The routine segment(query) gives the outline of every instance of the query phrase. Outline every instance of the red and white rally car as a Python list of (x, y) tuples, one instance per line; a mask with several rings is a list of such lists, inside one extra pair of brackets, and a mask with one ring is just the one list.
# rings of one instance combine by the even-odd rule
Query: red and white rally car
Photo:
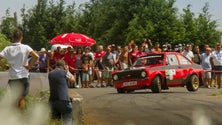
[(145, 56), (139, 57), (133, 65), (127, 69), (120, 71), (114, 72), (112, 76), (113, 78), (114, 85), (117, 90), (118, 93), (133, 92), (134, 90), (143, 89), (150, 89), (155, 93), (159, 93), (164, 89), (168, 89), (168, 87), (171, 87), (186, 86), (187, 90), (190, 91), (196, 91), (202, 83), (203, 71), (202, 66), (194, 63), (190, 60), (180, 53), (174, 52), (163, 52), (161, 53), (152, 53), (148, 54)]

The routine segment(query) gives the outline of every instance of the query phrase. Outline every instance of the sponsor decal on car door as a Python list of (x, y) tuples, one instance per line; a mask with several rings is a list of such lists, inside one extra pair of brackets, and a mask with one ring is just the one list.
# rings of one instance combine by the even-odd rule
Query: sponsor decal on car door
[(184, 74), (183, 73), (183, 69), (180, 68), (177, 56), (174, 54), (168, 54), (166, 57), (166, 68), (165, 70), (166, 78), (168, 86), (178, 86), (180, 83), (181, 85), (181, 83), (183, 79), (182, 79)]

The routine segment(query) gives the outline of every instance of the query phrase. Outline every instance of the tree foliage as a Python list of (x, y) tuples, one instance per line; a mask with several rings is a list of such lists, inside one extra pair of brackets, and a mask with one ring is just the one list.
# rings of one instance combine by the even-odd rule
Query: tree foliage
[(1, 28), (1, 33), (6, 35), (9, 40), (14, 27), (21, 26), (24, 33), (24, 43), (28, 44), (37, 50), (43, 47), (50, 48), (49, 40), (59, 34), (67, 32), (73, 32), (82, 33), (94, 38), (97, 42), (99, 44), (107, 45), (113, 43), (120, 45), (125, 45), (130, 42), (128, 41), (135, 40), (138, 45), (143, 41), (144, 38), (148, 38), (161, 43), (170, 43), (174, 44), (181, 43), (193, 43), (199, 45), (209, 42), (212, 47), (216, 42), (220, 42), (222, 33), (218, 30), (217, 21), (212, 20), (212, 16), (209, 12), (210, 5), (207, 2), (199, 15), (195, 15), (191, 10), (192, 5), (188, 5), (180, 15), (178, 9), (174, 5), (176, 0), (101, 0), (92, 0), (79, 6), (77, 11), (75, 3), (66, 3), (65, 0), (37, 0), (37, 3), (34, 7), (26, 10), (24, 6), (21, 10), (22, 23), (17, 25), (17, 16), (11, 17), (7, 13), (5, 20), (2, 21)]
[(0, 28), (1, 33), (5, 35), (9, 40), (12, 40), (12, 36), (13, 30), (17, 27), (18, 27), (17, 17), (17, 13), (15, 12), (13, 17), (11, 17), (10, 13), (10, 9), (8, 9), (7, 8), (5, 17), (2, 17), (3, 19), (1, 23)]

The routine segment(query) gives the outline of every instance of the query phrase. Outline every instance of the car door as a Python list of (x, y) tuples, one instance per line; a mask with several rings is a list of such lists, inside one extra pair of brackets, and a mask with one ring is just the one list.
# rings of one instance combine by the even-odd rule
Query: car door
[(181, 77), (179, 78), (184, 81), (187, 77), (193, 70), (192, 64), (191, 60), (190, 60), (184, 56), (182, 54), (178, 53), (177, 56), (179, 63), (178, 68), (179, 68), (181, 72), (177, 75), (180, 75), (177, 77)]
[(182, 81), (184, 80), (180, 79), (184, 77), (183, 70), (179, 64), (179, 61), (177, 56), (176, 53), (170, 53), (166, 55), (166, 66), (165, 70), (166, 80), (168, 86), (180, 86)]

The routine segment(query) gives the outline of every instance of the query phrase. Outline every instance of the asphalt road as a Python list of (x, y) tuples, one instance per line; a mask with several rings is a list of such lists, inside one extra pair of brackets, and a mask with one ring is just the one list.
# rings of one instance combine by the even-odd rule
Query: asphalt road
[(222, 125), (222, 94), (216, 96), (214, 95), (222, 92), (222, 89), (213, 89), (201, 88), (196, 92), (188, 92), (183, 86), (178, 88), (170, 88), (169, 90), (165, 90), (161, 93), (157, 94), (151, 93), (151, 90), (145, 90), (135, 91), (134, 93), (126, 94), (118, 94), (114, 88), (87, 88), (73, 89), (78, 93), (83, 96), (84, 99), (83, 102), (85, 125)]

